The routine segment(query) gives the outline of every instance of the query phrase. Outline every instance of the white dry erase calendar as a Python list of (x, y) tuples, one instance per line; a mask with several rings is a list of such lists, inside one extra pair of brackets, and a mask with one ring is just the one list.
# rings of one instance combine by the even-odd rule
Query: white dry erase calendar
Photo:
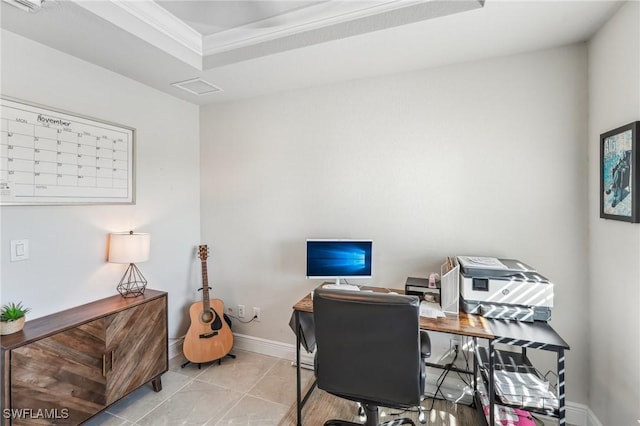
[(57, 110), (2, 96), (0, 100), (0, 128), (1, 132), (0, 155), (0, 205), (76, 204), (131, 204), (135, 203), (134, 190), (134, 157), (135, 129), (67, 112)]

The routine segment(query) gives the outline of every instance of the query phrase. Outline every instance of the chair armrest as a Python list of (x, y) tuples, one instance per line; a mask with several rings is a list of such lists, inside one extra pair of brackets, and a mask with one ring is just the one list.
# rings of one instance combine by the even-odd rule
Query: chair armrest
[(420, 333), (421, 355), (423, 359), (430, 357), (431, 353), (431, 344), (429, 336), (427, 332), (421, 329)]

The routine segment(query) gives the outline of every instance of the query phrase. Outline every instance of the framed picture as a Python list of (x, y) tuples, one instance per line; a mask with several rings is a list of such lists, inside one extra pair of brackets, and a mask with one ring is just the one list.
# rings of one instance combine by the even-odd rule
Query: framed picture
[(640, 223), (640, 197), (638, 171), (638, 162), (640, 158), (637, 145), (640, 126), (640, 120), (604, 133), (600, 137), (600, 217), (634, 223)]

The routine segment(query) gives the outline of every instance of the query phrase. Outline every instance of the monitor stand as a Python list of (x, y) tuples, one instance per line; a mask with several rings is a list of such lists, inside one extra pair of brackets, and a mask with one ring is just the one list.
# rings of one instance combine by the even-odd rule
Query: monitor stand
[(330, 289), (335, 290), (340, 290), (359, 291), (360, 289), (358, 286), (349, 284), (341, 284), (340, 282), (340, 278), (337, 278), (335, 282), (333, 282), (325, 281), (322, 286), (322, 288)]
[(334, 281), (324, 281), (322, 284), (322, 286), (329, 285), (333, 287), (336, 287), (341, 285), (340, 280), (340, 278), (336, 278), (336, 280)]

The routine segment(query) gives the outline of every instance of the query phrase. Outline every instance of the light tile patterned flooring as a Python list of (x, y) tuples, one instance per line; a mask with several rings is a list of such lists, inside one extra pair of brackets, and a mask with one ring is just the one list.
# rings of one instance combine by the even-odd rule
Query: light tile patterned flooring
[[(245, 351), (232, 350), (237, 359), (225, 358), (220, 365), (216, 363), (203, 364), (200, 370), (194, 363), (181, 368), (186, 359), (180, 354), (169, 361), (169, 371), (162, 375), (163, 391), (155, 393), (149, 383), (83, 424), (90, 426), (162, 426), (201, 426), (276, 426), (295, 401), (296, 370), (288, 360)], [(312, 378), (313, 372), (301, 369), (303, 386)], [(544, 420), (545, 426), (558, 424), (555, 420)]]
[[(91, 426), (168, 425), (245, 426), (262, 426), (277, 425), (295, 400), (296, 369), (287, 360), (246, 351), (234, 350), (237, 359), (223, 358), (221, 365), (217, 363), (203, 364), (201, 370), (193, 363), (181, 369), (181, 365), (185, 360), (181, 354), (169, 361), (169, 371), (162, 376), (163, 391), (155, 393), (147, 384), (84, 424)], [(303, 384), (309, 380), (313, 373), (303, 369)]]

